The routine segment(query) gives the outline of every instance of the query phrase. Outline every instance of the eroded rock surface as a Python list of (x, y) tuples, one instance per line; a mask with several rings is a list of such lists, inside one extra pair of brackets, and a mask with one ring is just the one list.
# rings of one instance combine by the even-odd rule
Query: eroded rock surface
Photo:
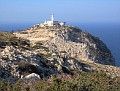
[[(40, 26), (35, 26), (26, 30), (14, 33), (14, 34), (19, 40), (19, 41), (11, 43), (9, 41), (9, 45), (6, 44), (3, 48), (0, 49), (1, 54), (0, 55), (0, 76), (1, 80), (5, 79), (8, 80), (23, 79), (33, 73), (38, 75), (41, 78), (49, 77), (52, 75), (56, 75), (62, 73), (64, 73), (72, 75), (74, 74), (73, 71), (84, 71), (89, 72), (102, 70), (106, 72), (108, 73), (106, 74), (113, 76), (113, 77), (118, 76), (120, 76), (120, 68), (118, 67), (114, 67), (115, 65), (115, 60), (112, 55), (110, 51), (104, 43), (98, 38), (88, 33), (83, 31), (80, 29), (76, 27), (69, 26), (67, 25), (63, 26), (45, 27), (47, 26), (42, 27), (39, 25)], [(23, 38), (24, 42), (21, 40)]]

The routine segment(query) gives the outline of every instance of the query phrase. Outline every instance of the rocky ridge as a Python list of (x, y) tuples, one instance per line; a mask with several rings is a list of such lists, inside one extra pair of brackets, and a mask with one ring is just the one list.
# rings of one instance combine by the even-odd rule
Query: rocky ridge
[(26, 76), (34, 73), (40, 76), (40, 78), (49, 77), (52, 75), (56, 75), (62, 73), (73, 75), (75, 70), (82, 71), (90, 72), (95, 71), (103, 71), (107, 73), (109, 75), (113, 77), (120, 76), (120, 68), (118, 67), (114, 67), (115, 63), (115, 61), (110, 51), (102, 41), (98, 38), (88, 33), (83, 31), (80, 29), (76, 27), (66, 25), (64, 26), (58, 26), (48, 27), (46, 26), (42, 27), (37, 25), (29, 29), (14, 33), (14, 34), (18, 39), (23, 38), (21, 39), (27, 40), (27, 43), (23, 45), (17, 45), (13, 44), (9, 45), (6, 45), (5, 48), (2, 48), (0, 56), (0, 70), (1, 79), (13, 80), (22, 79), (26, 78)]
[(83, 31), (80, 29), (76, 27), (68, 26), (63, 26), (59, 28), (51, 28), (51, 27), (48, 29), (27, 30), (30, 32), (24, 31), (28, 34), (23, 34), (17, 33), (16, 35), (19, 37), (26, 38), (32, 42), (34, 42), (33, 41), (37, 43), (38, 42), (49, 48), (50, 51), (61, 53), (62, 52), (69, 57), (79, 57), (81, 59), (86, 60), (90, 59), (88, 60), (94, 61), (101, 64), (114, 65), (115, 65), (115, 61), (110, 51), (104, 43), (98, 38), (88, 33)]

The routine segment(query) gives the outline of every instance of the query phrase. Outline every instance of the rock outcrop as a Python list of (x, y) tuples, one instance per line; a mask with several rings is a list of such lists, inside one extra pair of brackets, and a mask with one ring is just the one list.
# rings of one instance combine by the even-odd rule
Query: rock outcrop
[[(76, 27), (68, 26), (64, 26), (57, 28), (51, 27), (48, 29), (39, 29), (39, 26), (38, 29), (34, 28), (37, 30), (32, 30), (34, 29), (23, 31), (27, 33), (23, 34), (22, 32), (18, 33), (16, 35), (23, 38), (26, 38), (32, 42), (41, 42), (44, 46), (48, 47), (50, 51), (57, 52), (57, 53), (67, 55), (67, 57), (79, 58), (83, 60), (89, 60), (93, 61), (97, 63), (109, 65), (115, 65), (115, 61), (110, 51), (107, 47), (98, 37), (92, 36), (92, 35), (88, 33), (83, 31), (80, 29)], [(65, 52), (63, 53), (61, 52)]]
[(33, 73), (31, 74), (30, 74), (26, 76), (25, 75), (25, 79), (38, 79), (36, 80), (40, 79), (40, 76), (38, 74), (34, 73)]
[(70, 27), (64, 30), (55, 31), (56, 34), (54, 38), (47, 42), (46, 44), (48, 44), (49, 49), (52, 50), (57, 51), (61, 53), (61, 52), (65, 52), (65, 55), (69, 55), (67, 56), (75, 58), (80, 58), (82, 60), (89, 60), (93, 61), (97, 63), (109, 65), (115, 65), (115, 61), (110, 51), (102, 41), (98, 38), (93, 36), (86, 32), (80, 30), (80, 29), (74, 27)]
[[(77, 71), (75, 70), (82, 71), (91, 72), (97, 70), (97, 71), (102, 70), (106, 72), (112, 76), (120, 76), (120, 68), (114, 67), (112, 66), (115, 66), (115, 60), (112, 55), (110, 51), (104, 43), (98, 38), (76, 27), (68, 26), (69, 25), (61, 26), (57, 26), (48, 27), (46, 26), (42, 27), (37, 25), (29, 29), (14, 33), (14, 35), (20, 40), (18, 41), (8, 45), (6, 44), (5, 48), (1, 48), (0, 61), (0, 77), (1, 79), (12, 80), (23, 78), (27, 78), (25, 77), (28, 76), (33, 73), (38, 77), (40, 78), (49, 77), (52, 75), (56, 75), (62, 73), (73, 75), (73, 71)], [(96, 68), (99, 67), (100, 69)]]

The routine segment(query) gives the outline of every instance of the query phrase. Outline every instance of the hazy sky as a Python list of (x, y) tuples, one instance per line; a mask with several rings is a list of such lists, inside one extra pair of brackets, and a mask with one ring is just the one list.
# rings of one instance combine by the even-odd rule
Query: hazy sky
[(0, 23), (26, 23), (37, 22), (41, 22), (45, 20), (49, 20), (51, 16), (52, 13), (56, 14), (55, 15), (55, 19), (57, 20), (69, 22), (81, 22), (104, 23), (116, 23), (120, 22), (120, 0), (0, 0)]

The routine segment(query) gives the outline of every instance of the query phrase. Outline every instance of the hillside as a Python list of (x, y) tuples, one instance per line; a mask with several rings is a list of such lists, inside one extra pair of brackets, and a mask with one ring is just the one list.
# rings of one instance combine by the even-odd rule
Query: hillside
[[(76, 77), (80, 78), (80, 77), (84, 78), (80, 80), (84, 80), (87, 79), (87, 74), (91, 84), (92, 82), (91, 78), (93, 75), (93, 78), (98, 79), (96, 80), (101, 79), (103, 85), (107, 85), (108, 90), (109, 91), (109, 85), (111, 87), (110, 88), (119, 89), (119, 85), (120, 69), (119, 67), (115, 67), (115, 60), (110, 51), (107, 47), (99, 38), (92, 35), (78, 28), (73, 26), (66, 25), (60, 26), (62, 25), (48, 26), (43, 26), (43, 24), (37, 24), (30, 28), (15, 33), (3, 32), (0, 33), (0, 53), (1, 51), (0, 58), (0, 76), (1, 81), (6, 81), (15, 82), (21, 80), (23, 85), (24, 83), (25, 82), (29, 84), (23, 86), (28, 86), (31, 90), (30, 86), (32, 85), (31, 82), (37, 84), (37, 80), (39, 80), (45, 84), (49, 86), (46, 82), (50, 83), (50, 80), (52, 80), (54, 76), (60, 79), (61, 83), (68, 80), (68, 79), (72, 79), (74, 83)], [(118, 88), (114, 88), (114, 87), (113, 83), (111, 86), (110, 81), (112, 81), (117, 87)], [(100, 88), (99, 81), (97, 85), (93, 84), (90, 87), (99, 85), (97, 86)], [(74, 85), (73, 83), (68, 81), (69, 84), (66, 83), (66, 85), (70, 85), (70, 82), (73, 86)], [(81, 86), (83, 85), (78, 84), (77, 83), (77, 87)], [(86, 86), (87, 88), (87, 86), (86, 82), (83, 86), (83, 87)], [(106, 82), (102, 77), (102, 76), (106, 78)], [(43, 91), (47, 91), (43, 87)], [(101, 89), (105, 90), (104, 87)], [(86, 91), (90, 91), (91, 90), (84, 90)], [(48, 91), (53, 91), (54, 90), (50, 90)], [(93, 80), (94, 84), (95, 80)], [(69, 91), (71, 90), (67, 90), (65, 91)], [(78, 91), (80, 90), (76, 90), (74, 91)], [(81, 90), (79, 91), (82, 91), (82, 87)], [(116, 79), (116, 81), (113, 80)], [(46, 80), (41, 80), (44, 79)], [(45, 83), (43, 82), (46, 81)], [(89, 89), (89, 85), (88, 88)]]
[(102, 41), (98, 38), (88, 33), (83, 31), (80, 29), (76, 27), (68, 26), (55, 27), (51, 27), (47, 29), (45, 28), (47, 27), (40, 27), (40, 25), (36, 27), (32, 27), (30, 30), (26, 30), (19, 33), (16, 33), (16, 36), (19, 37), (30, 40), (30, 42), (35, 44), (38, 43), (39, 43), (46, 47), (52, 52), (58, 52), (58, 54), (62, 53), (62, 51), (64, 55), (68, 55), (66, 56), (68, 57), (76, 58), (75, 57), (82, 59), (80, 60), (89, 60), (93, 61), (97, 63), (111, 65), (115, 65), (115, 61), (110, 51)]

